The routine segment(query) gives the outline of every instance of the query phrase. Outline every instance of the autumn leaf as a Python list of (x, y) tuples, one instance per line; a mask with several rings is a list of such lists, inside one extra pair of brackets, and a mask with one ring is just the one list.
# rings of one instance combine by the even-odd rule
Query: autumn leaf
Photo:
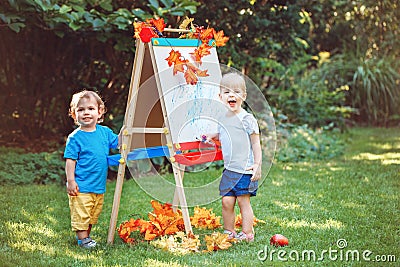
[(157, 27), (156, 28), (160, 33), (164, 31), (166, 24), (164, 23), (164, 19), (162, 18), (158, 19), (151, 19), (150, 22), (153, 26)]
[(187, 28), (189, 25), (190, 24), (192, 25), (193, 20), (194, 22), (194, 18), (190, 18), (186, 16), (186, 17), (182, 22), (179, 27), (179, 29), (187, 29)]
[(197, 235), (190, 234), (186, 235), (182, 232), (178, 232), (173, 236), (164, 236), (157, 240), (151, 241), (151, 244), (154, 246), (170, 252), (176, 254), (184, 255), (193, 252), (199, 252), (200, 241)]
[(130, 220), (123, 223), (119, 226), (118, 233), (120, 237), (124, 242), (129, 243), (134, 243), (135, 239), (130, 237), (132, 232), (137, 231), (141, 228), (141, 226), (144, 221), (140, 219), (135, 219), (137, 220), (131, 219)]
[(195, 207), (194, 209), (194, 213), (193, 217), (189, 217), (192, 225), (197, 228), (204, 229), (215, 229), (221, 226), (220, 219), (220, 217), (215, 215), (212, 211), (212, 209), (201, 208), (199, 207)]
[(199, 35), (200, 40), (204, 43), (208, 43), (210, 39), (212, 39), (215, 33), (213, 32), (215, 32), (214, 28), (208, 28), (204, 30), (203, 29), (200, 33), (200, 37)]
[[(242, 219), (241, 214), (238, 214), (235, 219), (235, 227), (238, 228), (242, 225)], [(263, 223), (265, 224), (266, 222), (262, 220), (258, 219), (254, 216), (253, 222), (253, 226), (255, 226), (259, 223)]]
[(144, 237), (144, 239), (149, 241), (154, 239), (160, 236), (174, 234), (179, 231), (186, 228), (185, 227), (181, 211), (174, 212), (170, 203), (162, 204), (156, 201), (152, 200), (151, 204), (153, 207), (153, 212), (149, 212), (148, 215), (149, 221), (147, 221), (140, 219), (135, 220), (131, 219), (128, 221), (121, 224), (118, 229), (118, 233), (121, 238), (125, 242), (129, 243), (133, 243), (134, 239), (130, 237), (132, 232), (137, 231)]
[(220, 47), (221, 46), (225, 46), (226, 43), (229, 39), (229, 37), (224, 36), (224, 32), (222, 30), (218, 32), (214, 31), (214, 36), (213, 36), (215, 40), (216, 44), (216, 46)]
[(162, 204), (157, 201), (153, 200), (151, 200), (151, 204), (153, 208), (153, 213), (155, 213), (157, 215), (163, 214), (164, 215), (170, 216), (174, 216), (175, 214), (172, 208), (172, 204), (168, 203)]
[(173, 71), (173, 75), (175, 75), (178, 73), (176, 72), (180, 72), (184, 73), (185, 71), (185, 65), (187, 68), (187, 64), (189, 61), (187, 60), (179, 60), (175, 62), (174, 65)]
[(206, 73), (208, 72), (207, 71), (209, 70), (198, 70), (196, 73), (198, 77), (206, 77), (210, 75)]
[(195, 85), (198, 81), (198, 79), (194, 71), (190, 68), (188, 68), (184, 74), (185, 79), (188, 84)]
[(171, 50), (169, 54), (169, 57), (164, 60), (167, 60), (169, 66), (175, 65), (174, 66), (173, 71), (173, 75), (176, 75), (178, 71), (184, 73), (185, 69), (184, 68), (188, 62), (188, 60), (184, 59), (179, 51)]
[(150, 241), (157, 237), (158, 235), (154, 233), (151, 231), (147, 231), (146, 230), (144, 239), (148, 241)]
[(143, 26), (143, 22), (134, 22), (134, 37), (137, 39), (141, 38), (140, 37), (140, 35), (139, 35), (141, 31)]
[(217, 232), (215, 232), (210, 235), (206, 235), (205, 238), (207, 249), (207, 251), (211, 252), (214, 251), (219, 250), (223, 250), (227, 249), (232, 246), (232, 243), (228, 241), (228, 235), (226, 234), (221, 233)]
[(172, 49), (169, 54), (169, 58), (168, 56), (165, 60), (167, 60), (168, 64), (168, 66), (171, 66), (177, 62), (178, 62), (182, 61), (181, 57), (182, 57), (181, 53), (178, 51), (176, 51)]
[(203, 57), (211, 54), (210, 50), (211, 48), (212, 47), (207, 44), (203, 43), (198, 48), (197, 47), (193, 53), (190, 53), (192, 56), (195, 62), (199, 62), (201, 65), (201, 58)]

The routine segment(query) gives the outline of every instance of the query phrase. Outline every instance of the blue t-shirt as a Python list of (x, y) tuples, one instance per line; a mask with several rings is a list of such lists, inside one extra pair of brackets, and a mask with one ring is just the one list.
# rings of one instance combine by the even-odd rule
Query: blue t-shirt
[(92, 132), (86, 132), (79, 129), (74, 130), (68, 137), (64, 154), (64, 158), (76, 160), (75, 180), (79, 187), (79, 192), (84, 193), (94, 193), (101, 194), (105, 192), (108, 167), (107, 161), (107, 157), (109, 154), (110, 148), (117, 148), (118, 144), (118, 135), (112, 132), (112, 130), (106, 126), (96, 125), (96, 130)]

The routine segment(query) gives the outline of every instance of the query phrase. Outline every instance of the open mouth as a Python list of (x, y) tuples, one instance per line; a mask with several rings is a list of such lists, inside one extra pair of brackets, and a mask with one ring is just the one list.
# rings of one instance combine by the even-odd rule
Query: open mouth
[(229, 100), (228, 99), (228, 103), (230, 107), (234, 107), (237, 101), (233, 99)]

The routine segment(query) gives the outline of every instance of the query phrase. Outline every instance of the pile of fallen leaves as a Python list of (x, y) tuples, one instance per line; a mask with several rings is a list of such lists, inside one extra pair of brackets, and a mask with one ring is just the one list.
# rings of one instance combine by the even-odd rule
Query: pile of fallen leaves
[[(122, 240), (127, 243), (134, 244), (139, 239), (143, 239), (150, 242), (156, 247), (178, 254), (184, 254), (192, 252), (207, 252), (228, 249), (236, 239), (228, 240), (228, 235), (223, 233), (215, 232), (209, 235), (205, 235), (204, 238), (206, 249), (200, 250), (202, 244), (198, 236), (192, 233), (184, 234), (185, 227), (181, 211), (178, 208), (175, 213), (170, 203), (162, 204), (152, 199), (151, 204), (154, 210), (148, 213), (149, 220), (137, 219), (131, 219), (120, 224), (118, 229), (118, 233)], [(199, 229), (209, 229), (214, 230), (221, 227), (220, 217), (215, 215), (210, 209), (195, 207), (194, 214), (190, 219), (192, 226)], [(241, 227), (241, 218), (239, 214), (235, 221), (235, 227)], [(258, 223), (264, 223), (264, 221), (254, 218), (254, 226)], [(134, 238), (135, 233), (140, 237)]]
[(143, 235), (145, 240), (149, 241), (159, 236), (169, 235), (174, 234), (185, 229), (184, 223), (181, 211), (174, 212), (171, 204), (160, 204), (159, 202), (152, 200), (151, 204), (153, 208), (153, 212), (149, 212), (148, 215), (149, 220), (148, 221), (141, 219), (131, 219), (123, 223), (119, 226), (118, 233), (122, 240), (127, 243), (134, 243), (135, 239), (131, 237), (131, 233), (135, 231), (139, 231)]

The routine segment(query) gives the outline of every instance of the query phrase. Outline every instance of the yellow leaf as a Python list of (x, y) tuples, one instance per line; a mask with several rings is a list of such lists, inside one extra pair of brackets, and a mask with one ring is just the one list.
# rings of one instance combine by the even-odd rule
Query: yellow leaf
[(194, 20), (194, 18), (190, 18), (186, 16), (186, 17), (182, 22), (179, 27), (179, 29), (187, 29), (187, 28), (190, 23), (191, 25)]
[(225, 250), (232, 246), (232, 245), (228, 240), (228, 236), (227, 234), (223, 234), (216, 232), (215, 232), (210, 235), (206, 235), (205, 238), (207, 249), (208, 251)]

